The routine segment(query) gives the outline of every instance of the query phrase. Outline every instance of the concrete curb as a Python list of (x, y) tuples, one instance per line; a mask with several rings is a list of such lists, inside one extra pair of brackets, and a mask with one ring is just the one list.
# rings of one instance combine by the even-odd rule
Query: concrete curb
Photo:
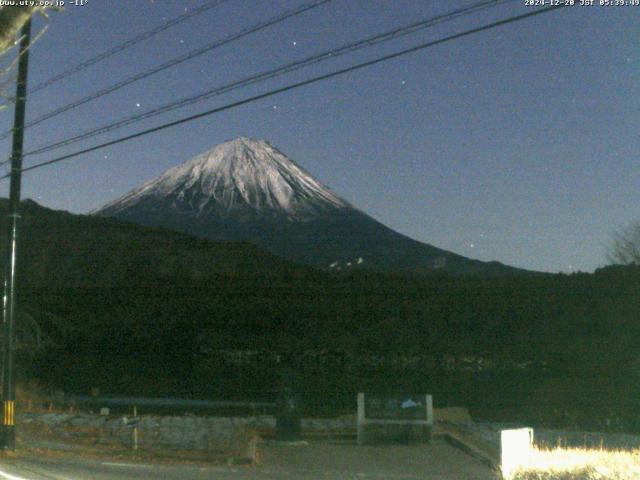
[(476, 445), (474, 445), (474, 442), (455, 432), (449, 430), (438, 432), (434, 435), (443, 438), (446, 442), (472, 456), (491, 468), (499, 470), (500, 466), (500, 461), (498, 453), (483, 451), (483, 449)]

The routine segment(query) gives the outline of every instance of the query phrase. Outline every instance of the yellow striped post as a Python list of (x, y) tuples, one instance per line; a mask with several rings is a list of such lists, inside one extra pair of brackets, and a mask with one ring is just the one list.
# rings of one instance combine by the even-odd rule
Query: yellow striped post
[(4, 405), (3, 426), (15, 426), (15, 401), (11, 400), (4, 401)]

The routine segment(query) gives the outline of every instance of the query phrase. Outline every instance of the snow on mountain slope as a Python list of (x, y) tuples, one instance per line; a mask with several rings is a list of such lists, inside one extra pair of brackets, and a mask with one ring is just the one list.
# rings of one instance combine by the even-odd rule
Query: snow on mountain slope
[(258, 216), (283, 216), (297, 220), (303, 220), (321, 211), (336, 209), (351, 208), (348, 203), (338, 197), (304, 170), (267, 142), (242, 137), (224, 143), (168, 171), (122, 197), (106, 205), (95, 213), (115, 216), (139, 203), (160, 202), (166, 207), (172, 207), (181, 211), (189, 211), (197, 217), (207, 216), (212, 213), (230, 215), (237, 211), (251, 211)]
[(250, 242), (274, 254), (298, 263), (334, 270), (360, 268), (382, 271), (421, 273), (447, 272), (457, 274), (499, 275), (513, 273), (515, 269), (498, 264), (472, 260), (407, 237), (387, 227), (337, 196), (308, 173), (267, 142), (242, 137), (224, 143), (172, 169), (92, 213), (101, 216), (110, 216), (138, 224), (169, 229), (212, 240)]

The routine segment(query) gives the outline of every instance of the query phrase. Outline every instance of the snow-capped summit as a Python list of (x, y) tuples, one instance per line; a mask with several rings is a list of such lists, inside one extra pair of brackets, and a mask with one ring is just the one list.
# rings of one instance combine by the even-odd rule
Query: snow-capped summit
[(241, 137), (222, 144), (182, 164), (170, 169), (158, 177), (105, 206), (96, 213), (103, 215), (115, 215), (136, 205), (161, 202), (164, 206), (183, 212), (188, 211), (196, 217), (205, 217), (211, 214), (225, 216), (239, 214), (244, 217), (283, 216), (292, 219), (303, 220), (323, 211), (334, 209), (350, 208), (347, 202), (338, 197), (303, 169), (266, 141)]
[(392, 230), (346, 202), (267, 142), (242, 137), (224, 143), (164, 173), (93, 213), (102, 216), (111, 216), (147, 226), (162, 227), (213, 240), (250, 242), (272, 253), (297, 262), (332, 270), (370, 269), (395, 272), (476, 274), (501, 275), (511, 273), (516, 270), (494, 262), (488, 263), (472, 260), (409, 238)]

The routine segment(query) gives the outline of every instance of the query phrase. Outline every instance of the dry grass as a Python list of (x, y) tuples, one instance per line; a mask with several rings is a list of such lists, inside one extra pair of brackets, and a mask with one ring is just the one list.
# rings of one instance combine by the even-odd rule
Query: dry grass
[(523, 465), (511, 476), (509, 480), (636, 480), (640, 479), (640, 450), (628, 451), (620, 451), (584, 449), (568, 449), (558, 448), (553, 450), (533, 449), (527, 463)]

